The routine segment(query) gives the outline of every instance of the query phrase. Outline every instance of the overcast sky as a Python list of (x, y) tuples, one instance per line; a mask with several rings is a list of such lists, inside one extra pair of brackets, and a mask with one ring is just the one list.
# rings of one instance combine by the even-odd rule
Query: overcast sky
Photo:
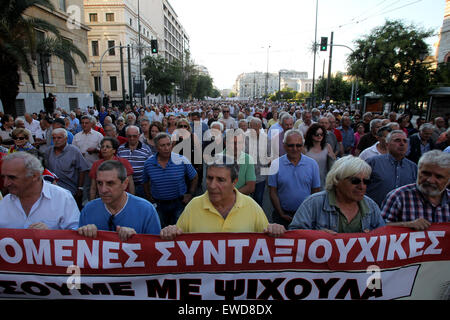
[[(190, 49), (195, 63), (203, 65), (208, 69), (216, 87), (220, 89), (231, 89), (238, 75), (242, 73), (255, 71), (266, 72), (268, 63), (268, 70), (275, 73), (282, 69), (287, 69), (307, 72), (310, 79), (313, 75), (313, 54), (311, 50), (315, 34), (315, 22), (316, 0), (169, 0), (183, 26), (190, 38)], [(318, 17), (317, 42), (323, 35), (329, 38), (334, 31), (334, 43), (354, 47), (353, 41), (369, 33), (373, 28), (383, 25), (386, 19), (399, 19), (408, 24), (412, 24), (438, 34), (442, 26), (446, 0), (318, 0)], [(332, 72), (346, 71), (346, 59), (351, 50), (343, 47), (334, 47), (333, 52)], [(326, 74), (328, 69), (329, 51), (319, 53), (316, 57), (316, 78), (322, 74), (324, 60)], [(429, 40), (431, 54), (435, 54), (434, 44), (439, 40), (437, 36)]]

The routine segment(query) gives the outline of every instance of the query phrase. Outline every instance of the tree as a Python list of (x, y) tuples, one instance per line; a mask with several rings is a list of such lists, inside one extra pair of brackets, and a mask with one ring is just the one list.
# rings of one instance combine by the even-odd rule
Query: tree
[(143, 60), (144, 67), (143, 69), (143, 73), (147, 82), (147, 93), (166, 96), (172, 93), (176, 83), (179, 82), (181, 70), (180, 69), (180, 64), (176, 62), (172, 62), (170, 63), (161, 56), (146, 56)]
[[(72, 54), (78, 55), (84, 63), (87, 59), (86, 56), (74, 45), (69, 40), (62, 38), (57, 28), (53, 25), (44, 20), (37, 18), (28, 18), (23, 15), (26, 10), (36, 5), (41, 5), (53, 10), (54, 8), (49, 0), (2, 0), (0, 3), (0, 71), (0, 96), (5, 112), (16, 116), (15, 103), (16, 96), (19, 92), (20, 70), (23, 70), (29, 78), (33, 89), (35, 89), (35, 83), (33, 75), (33, 62), (39, 59), (43, 61), (42, 57), (46, 56), (49, 60), (53, 55), (58, 57), (68, 64), (78, 74), (78, 70)], [(37, 39), (37, 29), (38, 29), (53, 35), (50, 37)]]
[[(343, 76), (342, 73), (337, 73), (335, 77), (331, 76), (328, 94), (331, 100), (338, 102), (336, 103), (341, 103), (349, 100), (350, 98), (352, 84), (348, 82), (343, 80)], [(324, 101), (327, 97), (326, 93), (327, 79), (321, 78), (318, 82), (316, 86), (317, 90), (317, 97), (322, 97)]]
[(424, 39), (431, 36), (434, 32), (421, 30), (412, 25), (408, 26), (399, 21), (393, 21), (387, 20), (383, 26), (375, 28), (369, 35), (355, 41), (356, 49), (348, 58), (349, 73), (358, 77), (364, 84), (372, 87), (376, 93), (384, 95), (391, 103), (395, 111), (402, 102), (417, 102), (430, 87), (429, 72), (427, 64), (421, 63), (430, 50)]

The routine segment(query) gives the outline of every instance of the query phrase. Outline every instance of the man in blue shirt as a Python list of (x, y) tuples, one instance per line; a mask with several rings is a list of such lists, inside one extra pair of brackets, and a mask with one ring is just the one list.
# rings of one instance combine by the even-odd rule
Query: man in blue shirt
[(343, 116), (342, 119), (341, 127), (338, 128), (342, 134), (343, 140), (344, 155), (346, 155), (350, 154), (354, 146), (355, 142), (354, 132), (352, 128), (351, 127), (351, 122), (350, 117), (346, 116)]
[(416, 182), (417, 176), (417, 165), (411, 161), (405, 158), (408, 147), (408, 141), (405, 133), (401, 130), (394, 130), (386, 137), (388, 153), (386, 154), (375, 156), (368, 159), (366, 161), (372, 168), (372, 173), (370, 179), (370, 183), (367, 188), (367, 195), (371, 198), (381, 207), (383, 201), (388, 193), (393, 190), (402, 186)]
[[(185, 206), (192, 198), (197, 186), (198, 178), (196, 170), (186, 157), (180, 155), (172, 152), (172, 145), (171, 136), (166, 133), (159, 133), (154, 139), (155, 145), (157, 149), (157, 153), (151, 157), (145, 162), (143, 179), (145, 192), (147, 199), (156, 204), (162, 227), (176, 224), (178, 218), (181, 214)], [(190, 181), (188, 189), (187, 180)]]
[(318, 164), (315, 160), (302, 154), (303, 144), (303, 134), (297, 129), (291, 129), (286, 132), (283, 141), (286, 152), (286, 154), (272, 162), (269, 173), (270, 173), (268, 181), (270, 198), (274, 209), (272, 217), (274, 223), (282, 224), (287, 228), (298, 208), (305, 199), (313, 193), (320, 191), (320, 176)]
[(159, 234), (161, 229), (158, 215), (153, 205), (146, 200), (127, 193), (128, 180), (126, 170), (124, 166), (118, 161), (110, 160), (101, 164), (98, 169), (96, 182), (100, 198), (90, 201), (82, 210), (79, 223), (78, 233), (81, 235), (95, 238), (97, 234), (97, 230), (112, 231), (117, 231), (120, 241), (127, 241), (133, 234)]

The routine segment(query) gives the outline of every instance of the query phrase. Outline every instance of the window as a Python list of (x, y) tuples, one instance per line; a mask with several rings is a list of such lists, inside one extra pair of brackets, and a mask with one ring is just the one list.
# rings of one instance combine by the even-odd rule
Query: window
[(129, 21), (129, 25), (132, 26), (132, 19), (130, 17)]
[(92, 50), (92, 56), (99, 56), (99, 52), (98, 41), (93, 41), (91, 42)]
[(110, 90), (113, 91), (117, 91), (117, 77), (115, 76), (111, 76), (110, 79)]
[[(114, 47), (115, 45), (115, 41), (113, 40), (109, 40), (108, 43), (108, 48)], [(111, 48), (113, 49), (109, 49), (109, 55), (111, 56), (115, 56), (115, 48)]]
[(75, 110), (79, 107), (78, 104), (78, 98), (69, 98), (69, 105), (70, 111), (74, 111)]
[(99, 84), (100, 80), (100, 77), (98, 76), (94, 76), (94, 87), (96, 92), (98, 92), (99, 91), (100, 83)]
[(64, 62), (64, 66), (65, 82), (66, 85), (74, 85), (73, 75), (73, 71), (70, 65), (66, 62)]
[(90, 13), (89, 16), (89, 21), (92, 22), (98, 22), (98, 18), (97, 13)]
[(66, 9), (66, 1), (64, 0), (59, 0), (59, 6), (60, 10), (64, 11), (65, 13)]
[(114, 13), (106, 13), (106, 21), (111, 22), (115, 21), (114, 20)]
[(26, 112), (25, 104), (25, 100), (23, 99), (16, 99), (15, 101), (15, 105), (17, 116), (24, 116), (24, 115)]

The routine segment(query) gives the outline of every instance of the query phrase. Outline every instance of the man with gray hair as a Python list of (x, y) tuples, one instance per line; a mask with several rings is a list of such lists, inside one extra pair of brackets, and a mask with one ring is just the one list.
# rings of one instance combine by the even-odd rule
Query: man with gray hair
[(320, 191), (320, 178), (319, 167), (316, 160), (302, 154), (304, 143), (303, 134), (298, 129), (292, 129), (285, 132), (283, 144), (286, 150), (286, 154), (272, 161), (269, 172), (268, 182), (270, 199), (274, 208), (272, 216), (274, 222), (284, 225), (287, 228), (299, 206), (311, 194)]
[(425, 230), (433, 223), (446, 222), (450, 222), (450, 192), (448, 188), (450, 179), (450, 154), (437, 150), (433, 150), (424, 154), (419, 160), (417, 182), (406, 185), (391, 191), (383, 202), (381, 209), (382, 215), (389, 225), (408, 227), (417, 230)]
[(414, 163), (418, 163), (418, 161), (421, 155), (435, 148), (434, 143), (432, 139), (432, 135), (435, 127), (429, 123), (423, 123), (419, 128), (419, 132), (412, 134), (409, 138), (409, 147), (407, 153), (407, 158), (414, 162)]
[(9, 194), (1, 200), (0, 211), (0, 228), (25, 229), (77, 229), (80, 212), (74, 199), (71, 194), (64, 189), (43, 180), (42, 175), (44, 169), (38, 159), (32, 155), (25, 152), (17, 152), (8, 155), (2, 158), (1, 176), (4, 181), (4, 185), (8, 190)]
[(161, 232), (161, 238), (164, 240), (173, 240), (175, 237), (184, 233), (203, 232), (263, 232), (271, 236), (277, 237), (283, 235), (285, 231), (284, 227), (278, 224), (269, 224), (266, 215), (258, 204), (251, 198), (241, 193), (235, 188), (238, 178), (238, 173), (239, 169), (237, 163), (231, 158), (223, 154), (219, 154), (207, 165), (206, 176), (207, 191), (201, 196), (194, 198), (186, 207), (177, 221), (175, 225), (170, 225), (164, 228)]
[(277, 141), (278, 143), (278, 155), (279, 157), (287, 153), (283, 143), (285, 134), (288, 130), (292, 129), (294, 125), (294, 118), (289, 113), (285, 113), (281, 118), (280, 121), (281, 127), (281, 131), (276, 132), (276, 131), (268, 138), (270, 139), (272, 144), (276, 145)]

